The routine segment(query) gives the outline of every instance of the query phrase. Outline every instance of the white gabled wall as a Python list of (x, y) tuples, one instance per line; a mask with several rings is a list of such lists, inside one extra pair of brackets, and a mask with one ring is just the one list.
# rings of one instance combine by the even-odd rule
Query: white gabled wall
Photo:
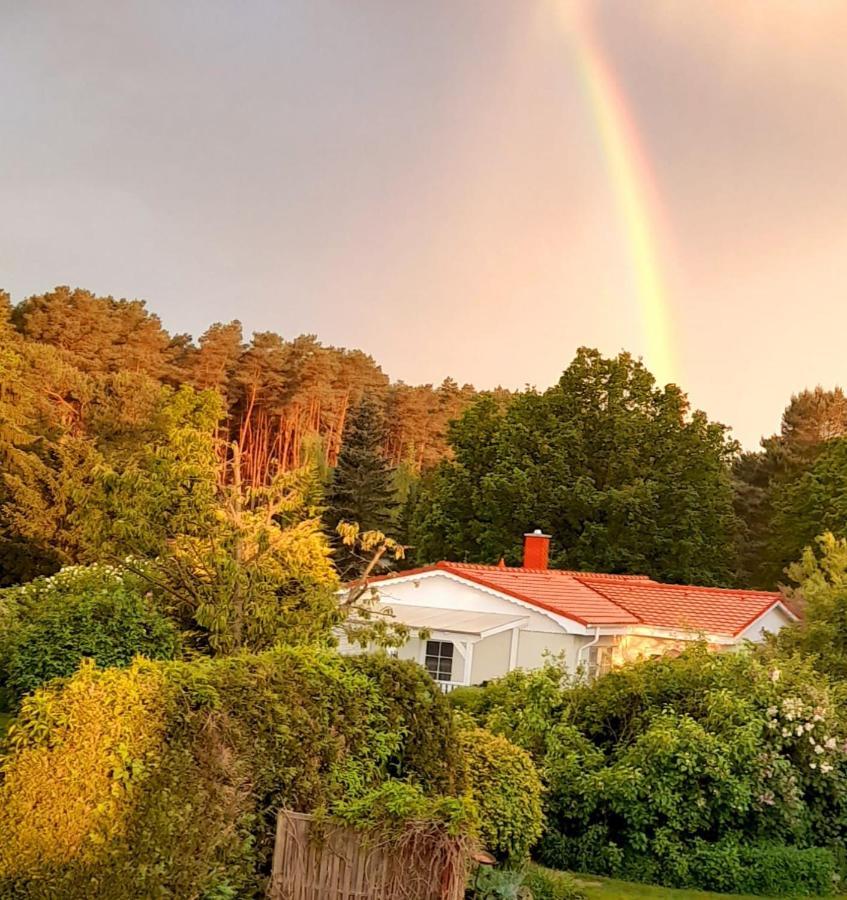
[(748, 640), (756, 642), (761, 642), (764, 638), (764, 632), (776, 633), (793, 620), (779, 607), (775, 607), (767, 612), (764, 616), (757, 620), (743, 632), (739, 637), (739, 641)]
[(489, 593), (484, 589), (467, 582), (462, 582), (439, 573), (412, 580), (397, 582), (391, 580), (375, 584), (382, 602), (389, 606), (402, 603), (409, 605), (528, 617), (527, 630), (561, 634), (566, 630), (550, 617), (526, 605)]

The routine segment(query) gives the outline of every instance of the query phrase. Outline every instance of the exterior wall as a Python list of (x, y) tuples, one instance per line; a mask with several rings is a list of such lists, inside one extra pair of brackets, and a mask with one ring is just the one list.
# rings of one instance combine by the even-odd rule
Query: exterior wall
[(780, 609), (775, 608), (771, 610), (758, 620), (742, 633), (740, 640), (748, 640), (757, 642), (761, 642), (764, 638), (764, 632), (776, 633), (792, 620)]
[(505, 675), (508, 671), (511, 651), (511, 646), (513, 631), (509, 630), (483, 639), (475, 644), (473, 648), (471, 679), (471, 684), (479, 684), (485, 681)]
[(519, 635), (519, 643), (516, 664), (516, 668), (533, 669), (541, 667), (544, 663), (546, 653), (557, 655), (564, 652), (566, 664), (569, 671), (574, 672), (577, 664), (577, 654), (579, 647), (586, 643), (590, 638), (577, 635), (544, 633), (527, 631), (521, 631)]
[[(528, 624), (516, 634), (515, 668), (531, 670), (543, 665), (547, 654), (564, 654), (567, 669), (574, 673), (580, 663), (589, 665), (589, 652), (580, 655), (580, 649), (594, 642), (594, 635), (578, 624), (556, 618), (506, 598), (496, 596), (479, 587), (438, 574), (398, 583), (386, 582), (378, 585), (381, 602), (389, 606), (405, 605), (525, 616)], [(697, 638), (672, 637), (627, 633), (603, 636), (595, 646), (606, 649), (604, 657), (611, 667), (651, 657), (680, 652)], [(512, 629), (474, 642), (470, 684), (477, 684), (507, 674), (512, 657)], [(726, 650), (742, 644), (744, 640), (762, 641), (765, 631), (776, 632), (791, 620), (783, 610), (772, 610), (746, 630), (735, 644), (709, 645), (712, 650)], [(455, 648), (452, 682), (461, 683), (464, 679), (464, 642), (471, 636), (434, 633), (433, 639), (453, 640)], [(414, 634), (397, 652), (399, 658), (423, 662), (424, 643)]]
[(397, 654), (398, 658), (420, 662), (423, 658), (423, 642), (420, 638), (413, 634), (403, 646), (397, 649)]
[[(454, 647), (452, 678), (453, 683), (462, 683), (464, 678), (464, 670), (465, 662), (463, 642), (463, 636), (458, 635), (454, 637), (439, 634), (430, 639), (437, 640), (452, 640)], [(397, 658), (412, 660), (424, 665), (425, 643), (417, 635), (412, 635), (405, 645), (397, 649)], [(475, 644), (474, 655), (480, 645), (485, 641)], [(505, 660), (508, 665), (508, 653)], [(472, 678), (471, 683), (478, 683)], [(473, 661), (475, 665), (475, 654)]]
[[(618, 636), (613, 642), (612, 657), (612, 667), (617, 667), (625, 664), (658, 656), (671, 655), (676, 655), (692, 645), (692, 640), (679, 639), (629, 634)], [(714, 652), (725, 648), (721, 646), (709, 644), (708, 648)]]

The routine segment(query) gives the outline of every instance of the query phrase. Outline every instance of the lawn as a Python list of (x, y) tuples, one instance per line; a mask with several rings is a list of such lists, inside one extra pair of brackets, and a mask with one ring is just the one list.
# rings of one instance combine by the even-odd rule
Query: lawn
[[(621, 881), (588, 875), (575, 875), (574, 877), (587, 896), (588, 900), (730, 900), (753, 900), (754, 898), (743, 895), (731, 895), (699, 891), (692, 889), (675, 889), (652, 885)], [(768, 900), (760, 897), (755, 900)]]

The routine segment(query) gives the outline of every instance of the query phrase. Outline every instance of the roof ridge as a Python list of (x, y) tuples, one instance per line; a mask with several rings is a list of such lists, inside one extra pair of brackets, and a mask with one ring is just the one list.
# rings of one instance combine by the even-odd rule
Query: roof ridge
[[(782, 598), (781, 591), (769, 591), (758, 589), (751, 589), (713, 586), (670, 583), (657, 581), (648, 578), (641, 582), (641, 586), (653, 588), (688, 591), (702, 593), (732, 595), (739, 595), (752, 597), (773, 598)], [(593, 574), (578, 575), (577, 577), (589, 580), (595, 578)]]
[(572, 577), (587, 577), (601, 579), (632, 580), (654, 583), (649, 576), (641, 574), (586, 572), (579, 570), (551, 568), (537, 568), (518, 566), (503, 566), (491, 564), (462, 562), (458, 562), (446, 560), (442, 560), (435, 564), (439, 567), (452, 567), (466, 569), (474, 569), (491, 570), (521, 573), (522, 572), (561, 575)]

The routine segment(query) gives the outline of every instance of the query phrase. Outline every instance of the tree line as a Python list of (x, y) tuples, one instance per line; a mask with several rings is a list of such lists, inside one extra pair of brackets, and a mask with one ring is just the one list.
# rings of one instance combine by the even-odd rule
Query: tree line
[[(344, 521), (384, 533), (406, 545), (409, 565), (441, 558), (519, 564), (522, 533), (538, 526), (554, 536), (554, 564), (571, 568), (641, 573), (671, 581), (772, 588), (821, 532), (847, 536), (847, 400), (840, 388), (804, 390), (789, 400), (779, 433), (763, 440), (760, 451), (743, 454), (726, 427), (691, 407), (678, 385), (659, 387), (643, 363), (624, 352), (611, 359), (583, 347), (555, 385), (544, 391), (479, 391), (448, 378), (438, 386), (392, 383), (373, 358), (360, 351), (326, 346), (309, 334), (289, 340), (269, 331), (246, 338), (238, 321), (213, 325), (197, 340), (168, 333), (143, 302), (100, 297), (84, 290), (62, 287), (15, 304), (3, 293), (0, 302), (0, 584), (14, 584), (74, 563), (98, 562), (122, 554), (153, 555), (180, 535), (200, 535), (210, 522), (229, 521), (234, 531), (220, 546), (240, 546), (245, 520), (240, 508), (269, 510), (273, 527), (311, 525), (332, 547), (332, 561), (343, 578), (362, 570), (362, 553), (335, 532)], [(297, 509), (280, 510), (297, 494)]]

